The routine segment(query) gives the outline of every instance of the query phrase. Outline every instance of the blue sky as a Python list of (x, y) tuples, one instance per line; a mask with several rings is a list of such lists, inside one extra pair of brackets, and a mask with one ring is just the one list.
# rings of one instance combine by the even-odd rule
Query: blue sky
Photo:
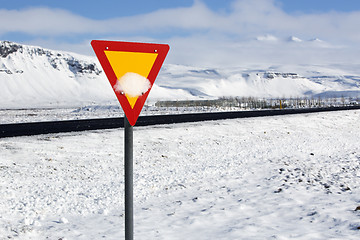
[[(214, 49), (212, 55), (221, 60), (238, 48), (249, 48), (248, 43), (255, 39), (263, 41), (261, 47), (270, 53), (278, 48), (283, 48), (283, 43), (292, 36), (305, 41), (313, 39), (321, 39), (329, 49), (338, 49), (345, 46), (358, 47), (360, 39), (358, 24), (360, 20), (360, 0), (221, 0), (181, 0), (177, 1), (165, 0), (148, 1), (144, 0), (119, 0), (115, 1), (105, 0), (100, 1), (88, 0), (63, 0), (59, 1), (37, 0), (0, 0), (0, 39), (61, 50), (66, 50), (88, 55), (93, 54), (88, 42), (93, 39), (103, 39), (169, 43), (175, 55), (170, 61), (185, 62), (191, 53), (204, 56), (198, 60), (209, 59), (208, 49)], [(259, 49), (254, 43), (251, 47)], [(245, 53), (251, 57), (251, 52)]]
[[(78, 1), (70, 0), (53, 1), (45, 0), (13, 0), (11, 1), (1, 0), (1, 8), (10, 9), (17, 9), (17, 10), (34, 7), (45, 7), (66, 9), (74, 13), (87, 17), (97, 19), (104, 19), (122, 16), (128, 16), (147, 13), (153, 11), (164, 8), (189, 7), (193, 4), (194, 0), (180, 0), (176, 1), (168, 0), (158, 0), (154, 1), (142, 0), (104, 0), (100, 1), (88, 0), (76, 0)], [(360, 10), (360, 1), (356, 0), (299, 0), (276, 0), (277, 4), (286, 12), (291, 13), (318, 13), (332, 11), (341, 11), (346, 12)], [(229, 11), (232, 1), (228, 0), (202, 0), (210, 9), (217, 11)]]

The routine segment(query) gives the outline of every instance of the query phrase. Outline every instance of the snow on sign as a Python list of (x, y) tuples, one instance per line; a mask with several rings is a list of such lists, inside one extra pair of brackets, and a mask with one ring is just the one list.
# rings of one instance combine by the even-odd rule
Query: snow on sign
[(152, 86), (157, 76), (169, 50), (169, 45), (165, 44), (139, 43), (129, 42), (113, 41), (93, 40), (91, 44), (100, 63), (126, 115), (130, 124), (134, 126), (136, 122), (144, 104)]

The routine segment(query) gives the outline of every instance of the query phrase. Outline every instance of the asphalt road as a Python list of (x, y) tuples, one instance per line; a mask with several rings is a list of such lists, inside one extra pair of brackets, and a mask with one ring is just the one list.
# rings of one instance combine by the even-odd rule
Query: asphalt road
[[(258, 117), (282, 115), (295, 114), (299, 114), (330, 111), (336, 111), (360, 109), (360, 106), (346, 106), (342, 107), (318, 108), (294, 109), (272, 110), (240, 111), (207, 113), (178, 114), (166, 115), (141, 116), (139, 117), (135, 126), (145, 126), (165, 124), (169, 124), (218, 120), (241, 118)], [(73, 120), (61, 121), (36, 122), (28, 123), (2, 124), (0, 126), (0, 138), (8, 137), (36, 135), (43, 134), (69, 132), (105, 129), (120, 128), (124, 128), (124, 118), (104, 118), (100, 119)]]

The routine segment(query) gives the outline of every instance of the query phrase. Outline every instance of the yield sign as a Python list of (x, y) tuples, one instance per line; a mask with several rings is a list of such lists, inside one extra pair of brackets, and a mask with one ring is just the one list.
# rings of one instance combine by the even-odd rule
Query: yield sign
[(110, 41), (93, 40), (91, 44), (100, 63), (118, 99), (130, 124), (134, 126), (146, 100), (152, 86), (157, 76), (169, 50), (169, 45), (163, 44), (139, 43), (130, 42)]

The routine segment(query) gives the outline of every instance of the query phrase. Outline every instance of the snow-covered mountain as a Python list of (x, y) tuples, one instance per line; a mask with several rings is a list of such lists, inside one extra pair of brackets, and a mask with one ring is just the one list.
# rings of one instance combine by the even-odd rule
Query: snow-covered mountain
[(0, 42), (0, 99), (2, 108), (10, 107), (26, 107), (47, 106), (87, 102), (95, 101), (111, 94), (111, 89), (109, 90), (106, 82), (99, 79), (103, 78), (102, 69), (95, 63), (94, 58), (90, 57), (82, 56), (71, 53), (48, 50), (38, 47), (27, 46), (6, 41)]
[[(210, 99), (225, 96), (281, 97), (295, 97), (307, 95), (324, 95), (328, 93), (346, 95), (360, 95), (360, 74), (357, 67), (288, 65), (276, 66), (255, 66), (245, 65), (234, 68), (206, 68), (185, 66), (181, 65), (165, 64), (162, 69), (149, 96), (150, 101), (161, 99)], [(79, 106), (92, 103), (97, 104), (115, 103), (116, 99), (103, 71), (96, 57), (80, 55), (73, 53), (44, 49), (40, 47), (28, 46), (6, 41), (0, 41), (0, 108), (23, 108), (42, 107)]]

